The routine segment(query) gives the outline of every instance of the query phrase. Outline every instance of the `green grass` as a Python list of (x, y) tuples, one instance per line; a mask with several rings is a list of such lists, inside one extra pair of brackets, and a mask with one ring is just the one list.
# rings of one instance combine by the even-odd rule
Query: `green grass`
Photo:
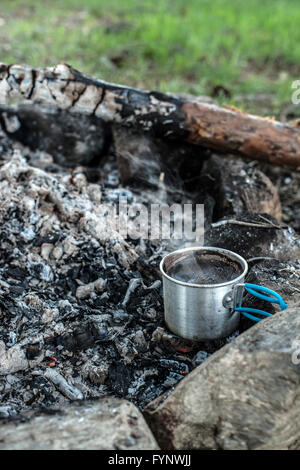
[(165, 91), (212, 95), (219, 89), (218, 102), (239, 106), (246, 110), (261, 113), (278, 113), (280, 109), (291, 102), (291, 82), (300, 78), (300, 0), (111, 0), (0, 0), (0, 61), (12, 63), (26, 63), (36, 66), (49, 66), (61, 62), (66, 62), (86, 73), (108, 80), (134, 86)]

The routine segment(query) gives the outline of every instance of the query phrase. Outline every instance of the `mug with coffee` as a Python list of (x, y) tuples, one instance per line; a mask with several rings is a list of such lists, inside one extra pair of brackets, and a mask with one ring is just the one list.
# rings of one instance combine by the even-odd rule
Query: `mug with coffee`
[(267, 288), (250, 284), (244, 282), (248, 269), (248, 265), (245, 259), (233, 252), (222, 248), (210, 247), (192, 247), (172, 252), (164, 257), (159, 265), (163, 278), (163, 285), (165, 316), (166, 324), (172, 332), (186, 339), (200, 341), (217, 339), (231, 334), (238, 326), (241, 313), (254, 321), (260, 321), (262, 318), (253, 315), (253, 313), (268, 317), (270, 314), (260, 310), (242, 307), (242, 298), (245, 287), (252, 294), (262, 299), (279, 304), (282, 310), (287, 307), (282, 298), (275, 292)]

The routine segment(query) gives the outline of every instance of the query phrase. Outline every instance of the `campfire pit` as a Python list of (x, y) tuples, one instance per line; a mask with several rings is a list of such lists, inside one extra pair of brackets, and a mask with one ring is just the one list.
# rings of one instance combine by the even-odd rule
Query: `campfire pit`
[[(86, 139), (82, 132), (80, 115), (73, 114), (66, 132), (73, 136), (71, 150), (63, 135), (52, 134), (57, 112), (64, 121), (69, 113), (30, 104), (9, 106), (6, 102), (0, 106), (0, 310), (0, 417), (7, 421), (23, 419), (37, 413), (55, 411), (71, 401), (100, 398), (108, 396), (126, 398), (142, 410), (157, 398), (170, 394), (181, 380), (210, 356), (252, 325), (245, 317), (230, 337), (200, 343), (185, 340), (171, 333), (164, 323), (162, 288), (159, 266), (161, 258), (175, 247), (167, 240), (142, 240), (124, 239), (119, 233), (105, 238), (101, 229), (107, 216), (102, 204), (114, 204), (122, 195), (129, 205), (145, 204), (200, 203), (205, 207), (205, 245), (232, 249), (249, 261), (248, 279), (272, 287), (279, 286), (281, 294), (290, 305), (300, 296), (299, 268), (299, 175), (277, 167), (273, 168), (257, 161), (246, 162), (227, 155), (225, 170), (224, 159), (206, 148), (197, 148), (181, 141), (166, 143), (163, 139), (105, 123), (95, 116), (84, 120)], [(252, 299), (250, 305), (276, 313), (276, 308), (265, 305), (263, 300)], [(276, 184), (280, 187), (281, 210)], [(32, 123), (26, 120), (30, 114), (35, 117)], [(94, 144), (99, 134), (99, 148)], [(88, 146), (93, 140), (91, 154)]]

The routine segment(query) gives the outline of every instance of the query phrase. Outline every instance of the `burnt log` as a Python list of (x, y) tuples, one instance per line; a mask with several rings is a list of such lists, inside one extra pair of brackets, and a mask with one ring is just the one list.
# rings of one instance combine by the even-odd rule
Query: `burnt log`
[(0, 450), (124, 450), (159, 450), (158, 446), (142, 415), (134, 405), (126, 401), (113, 398), (108, 398), (100, 400), (84, 402), (83, 404), (77, 403), (73, 405), (59, 409), (42, 413), (37, 413), (25, 422), (15, 421), (7, 419), (1, 426), (0, 437)]
[(207, 188), (208, 192), (213, 196), (216, 202), (213, 216), (215, 221), (225, 217), (238, 217), (242, 214), (248, 213), (255, 214), (255, 213), (268, 214), (280, 221), (282, 217), (280, 199), (277, 189), (266, 175), (252, 164), (230, 156), (225, 159), (221, 155), (213, 154), (204, 162), (201, 173), (201, 186)]
[(261, 160), (291, 168), (300, 169), (300, 134), (297, 128), (275, 121), (246, 113), (230, 108), (224, 108), (198, 100), (165, 94), (153, 91), (149, 92), (110, 83), (89, 77), (64, 64), (44, 69), (35, 69), (25, 66), (0, 64), (0, 104), (9, 104), (14, 101), (26, 100), (77, 113), (82, 113), (100, 118), (106, 121), (152, 133), (156, 137), (180, 140), (227, 153), (235, 153), (251, 159)]
[(28, 147), (32, 150), (37, 150), (45, 152), (52, 156), (56, 163), (65, 166), (87, 165), (92, 166), (97, 164), (106, 150), (110, 135), (109, 128), (103, 120), (94, 116), (84, 115), (77, 116), (59, 108), (52, 108), (25, 103), (18, 106), (14, 106), (0, 105), (0, 126), (2, 130), (11, 141), (17, 141)]

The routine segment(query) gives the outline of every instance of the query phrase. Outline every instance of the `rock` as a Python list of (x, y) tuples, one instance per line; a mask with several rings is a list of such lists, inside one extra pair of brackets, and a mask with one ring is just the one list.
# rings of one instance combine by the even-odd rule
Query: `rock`
[(64, 409), (63, 412), (33, 417), (29, 422), (22, 423), (10, 422), (1, 426), (0, 431), (0, 450), (111, 450), (155, 450), (159, 449), (155, 440), (142, 415), (134, 405), (126, 401), (112, 398), (91, 402), (86, 402), (82, 405), (77, 404)]
[(161, 447), (167, 449), (300, 449), (300, 367), (299, 363), (300, 345), (300, 299), (298, 295), (298, 304), (257, 324), (214, 354), (179, 383), (172, 394), (164, 402), (162, 396), (146, 408), (145, 415)]
[(281, 221), (281, 206), (278, 191), (268, 177), (262, 172), (251, 164), (229, 156), (225, 158), (214, 154), (204, 163), (202, 171), (202, 178), (204, 182), (206, 177), (213, 182), (212, 196), (216, 199), (216, 205), (214, 214), (216, 218), (222, 218), (228, 216), (238, 216), (243, 213), (247, 212), (252, 213), (263, 213), (268, 214)]

